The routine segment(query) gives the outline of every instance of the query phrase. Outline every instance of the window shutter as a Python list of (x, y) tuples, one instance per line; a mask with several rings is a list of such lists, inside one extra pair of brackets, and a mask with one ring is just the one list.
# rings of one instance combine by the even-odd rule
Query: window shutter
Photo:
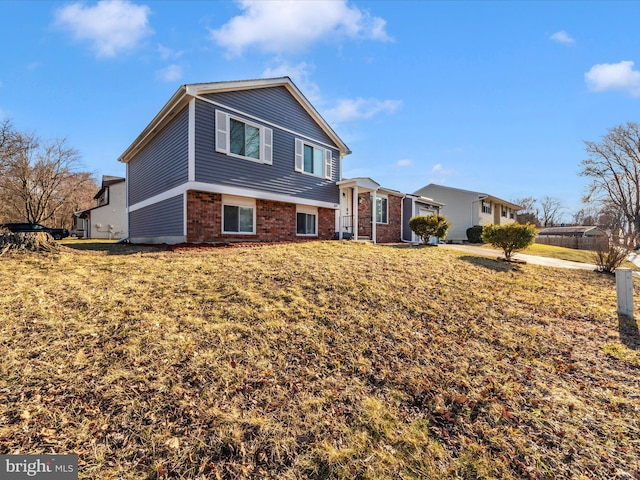
[(262, 129), (262, 149), (263, 147), (262, 156), (263, 162), (266, 164), (272, 165), (273, 161), (273, 134), (272, 129), (264, 127)]
[(325, 178), (331, 180), (332, 176), (332, 154), (331, 150), (324, 150), (324, 158)]
[(225, 112), (216, 109), (215, 115), (216, 123), (215, 127), (216, 135), (215, 134), (216, 151), (227, 154), (229, 153), (228, 116)]
[(295, 171), (303, 172), (304, 162), (304, 145), (302, 140), (295, 138)]

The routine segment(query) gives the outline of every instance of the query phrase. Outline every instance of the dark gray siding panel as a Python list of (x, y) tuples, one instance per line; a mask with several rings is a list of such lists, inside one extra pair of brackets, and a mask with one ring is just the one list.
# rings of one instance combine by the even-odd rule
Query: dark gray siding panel
[[(292, 202), (299, 198), (335, 203), (339, 202), (339, 190), (335, 183), (338, 179), (340, 158), (338, 148), (332, 148), (332, 180), (294, 172), (295, 148), (295, 135), (268, 124), (268, 127), (273, 129), (273, 165), (266, 165), (221, 154), (215, 151), (215, 106), (198, 100), (196, 106), (196, 127), (195, 142), (196, 160), (195, 177), (197, 181), (258, 190), (292, 196)], [(244, 104), (236, 107), (251, 110), (252, 114), (269, 116), (267, 112), (281, 112), (279, 105), (265, 107), (264, 111), (256, 112), (256, 107), (250, 108), (252, 104)], [(319, 142), (333, 144), (324, 134), (322, 138), (314, 137)], [(278, 118), (270, 118), (269, 121), (279, 120), (281, 124), (291, 123)], [(252, 90), (242, 92), (234, 92), (234, 95), (253, 93)], [(284, 90), (291, 102), (298, 103)], [(263, 102), (271, 97), (260, 97)]]
[(160, 132), (129, 163), (129, 203), (132, 205), (184, 183), (188, 181), (188, 107), (186, 107), (172, 120), (173, 121)]
[(203, 97), (257, 117), (266, 121), (300, 133), (328, 144), (334, 144), (330, 138), (304, 109), (284, 86), (208, 94)]
[(403, 240), (408, 241), (412, 241), (412, 232), (409, 226), (409, 219), (414, 216), (413, 211), (413, 200), (410, 198), (404, 198), (403, 203), (403, 219), (402, 236)]
[(163, 201), (131, 212), (129, 219), (130, 237), (178, 236), (184, 234), (184, 209), (183, 196), (179, 195)]

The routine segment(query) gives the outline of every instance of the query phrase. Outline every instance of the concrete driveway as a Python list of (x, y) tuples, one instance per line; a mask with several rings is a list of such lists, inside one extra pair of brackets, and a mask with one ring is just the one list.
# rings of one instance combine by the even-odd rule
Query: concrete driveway
[[(563, 260), (518, 253), (514, 253), (512, 258), (524, 261), (531, 264), (560, 268), (591, 270), (596, 270), (596, 265)], [(439, 244), (439, 248), (462, 251), (479, 256), (494, 258), (500, 257), (504, 259), (504, 255), (502, 251), (472, 245), (452, 244)], [(640, 258), (637, 260), (640, 262)]]

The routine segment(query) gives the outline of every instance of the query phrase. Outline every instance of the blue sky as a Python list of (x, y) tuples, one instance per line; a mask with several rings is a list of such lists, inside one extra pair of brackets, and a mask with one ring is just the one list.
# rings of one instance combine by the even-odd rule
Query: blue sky
[(566, 207), (567, 215), (579, 209), (587, 179), (578, 176), (580, 161), (585, 157), (583, 140), (598, 140), (609, 128), (630, 121), (640, 122), (640, 3), (628, 2), (340, 1), (118, 1), (54, 2), (0, 1), (2, 55), (0, 59), (0, 118), (10, 118), (18, 129), (32, 131), (47, 139), (64, 137), (81, 153), (85, 169), (100, 175), (124, 175), (125, 167), (116, 160), (181, 84), (289, 75), (354, 152), (343, 163), (343, 177), (368, 176), (390, 189), (411, 192), (431, 182), (484, 192), (509, 200), (524, 197), (557, 197)]

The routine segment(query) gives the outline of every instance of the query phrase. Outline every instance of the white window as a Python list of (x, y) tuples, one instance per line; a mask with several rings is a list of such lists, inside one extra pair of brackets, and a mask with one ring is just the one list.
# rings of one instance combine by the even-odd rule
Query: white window
[(266, 164), (272, 164), (273, 137), (273, 133), (271, 129), (249, 121), (228, 114), (220, 110), (216, 110), (216, 151), (224, 154)]
[(491, 203), (487, 201), (482, 201), (481, 209), (482, 213), (491, 214)]
[(296, 138), (295, 141), (295, 171), (303, 172), (309, 174), (328, 179), (332, 179), (332, 151)]
[(255, 202), (250, 199), (237, 197), (223, 196), (222, 201), (222, 231), (226, 234), (255, 234)]
[[(388, 198), (383, 196), (376, 196), (375, 217), (376, 223), (384, 224), (388, 224)], [(373, 205), (373, 195), (370, 199), (371, 212), (375, 211), (374, 210)]]
[(311, 209), (298, 207), (296, 214), (296, 234), (299, 236), (317, 236), (318, 217), (317, 213), (317, 209)]

